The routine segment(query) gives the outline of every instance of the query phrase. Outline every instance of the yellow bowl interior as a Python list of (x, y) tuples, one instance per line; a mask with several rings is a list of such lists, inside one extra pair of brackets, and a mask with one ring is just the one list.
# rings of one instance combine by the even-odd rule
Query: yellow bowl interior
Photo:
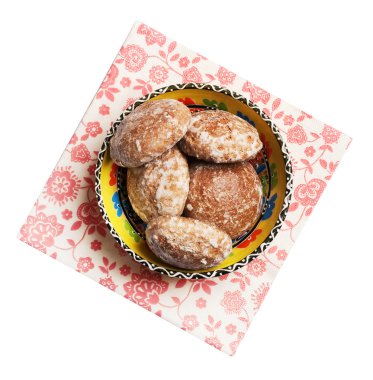
[[(269, 235), (274, 227), (283, 206), (287, 181), (283, 153), (275, 135), (270, 127), (254, 109), (225, 93), (201, 89), (192, 88), (188, 89), (180, 89), (164, 93), (147, 101), (152, 101), (160, 99), (178, 99), (186, 103), (193, 101), (196, 105), (213, 106), (249, 118), (255, 125), (265, 145), (272, 181), (268, 198), (274, 200), (271, 204), (271, 214), (265, 219), (261, 219), (252, 233), (242, 242), (235, 247), (230, 255), (218, 266), (205, 270), (193, 272), (198, 273), (210, 272), (231, 266), (243, 260), (260, 246)], [(136, 232), (127, 219), (126, 214), (122, 212), (118, 199), (118, 185), (114, 175), (117, 168), (111, 159), (109, 149), (107, 149), (102, 164), (100, 181), (103, 204), (109, 220), (116, 232), (123, 242), (139, 256), (149, 262), (172, 271), (190, 273), (190, 271), (170, 266), (162, 261), (150, 251), (146, 243)]]

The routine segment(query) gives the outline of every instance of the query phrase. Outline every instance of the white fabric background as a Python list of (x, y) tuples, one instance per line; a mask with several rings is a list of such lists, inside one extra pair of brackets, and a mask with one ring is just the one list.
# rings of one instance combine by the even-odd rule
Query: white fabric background
[[(369, 363), (373, 340), (371, 300), (372, 282), (371, 213), (369, 155), (373, 135), (370, 119), (372, 78), (369, 36), (373, 33), (366, 1), (340, 2), (337, 9), (330, 5), (314, 2), (301, 8), (298, 2), (232, 2), (220, 5), (191, 1), (185, 3), (144, 1), (136, 4), (120, 1), (66, 3), (59, 5), (38, 1), (32, 3), (18, 1), (1, 5), (0, 22), (2, 45), (0, 102), (2, 111), (3, 149), (2, 177), (0, 191), (3, 202), (1, 224), (2, 257), (0, 283), (2, 307), (0, 318), (1, 379), (36, 378), (40, 379), (61, 378), (120, 379), (131, 376), (162, 378), (188, 378), (192, 376), (268, 379), (358, 378), (371, 380), (373, 371)], [(77, 123), (131, 26), (137, 18), (195, 50), (350, 135), (354, 140), (282, 269), (262, 307), (234, 358), (229, 358), (161, 320), (17, 241), (15, 235), (53, 167)], [(238, 58), (247, 60), (247, 65), (238, 64)]]

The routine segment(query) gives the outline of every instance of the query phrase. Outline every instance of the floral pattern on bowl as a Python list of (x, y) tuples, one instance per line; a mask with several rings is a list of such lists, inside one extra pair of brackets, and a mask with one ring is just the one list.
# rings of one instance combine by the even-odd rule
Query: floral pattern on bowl
[[(151, 269), (173, 277), (192, 279), (215, 277), (234, 271), (245, 265), (260, 254), (273, 241), (285, 218), (290, 202), (292, 191), (292, 172), (290, 158), (286, 147), (276, 127), (268, 116), (249, 100), (225, 88), (208, 84), (186, 83), (178, 85), (174, 85), (162, 88), (137, 100), (127, 108), (112, 127), (105, 139), (98, 155), (98, 160), (96, 170), (96, 192), (100, 210), (111, 233), (118, 243), (137, 261)], [(159, 259), (149, 250), (144, 239), (146, 225), (134, 212), (128, 198), (126, 190), (126, 169), (117, 167), (111, 160), (108, 145), (119, 124), (127, 114), (144, 102), (166, 98), (177, 99), (185, 104), (194, 112), (198, 112), (204, 109), (220, 109), (231, 112), (244, 119), (257, 128), (264, 145), (263, 149), (252, 162), (261, 180), (264, 196), (262, 214), (252, 229), (233, 241), (234, 248), (231, 254), (218, 266), (205, 270), (193, 272), (170, 266)]]

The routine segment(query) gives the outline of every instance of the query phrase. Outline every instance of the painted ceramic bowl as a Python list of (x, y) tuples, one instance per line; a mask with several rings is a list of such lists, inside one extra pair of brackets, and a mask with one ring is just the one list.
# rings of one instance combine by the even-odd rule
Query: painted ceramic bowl
[[(256, 105), (242, 96), (225, 88), (206, 84), (186, 83), (165, 87), (143, 97), (127, 108), (113, 125), (105, 139), (99, 153), (95, 176), (96, 180), (95, 184), (99, 207), (110, 232), (123, 249), (137, 261), (151, 269), (173, 277), (192, 279), (215, 277), (234, 271), (247, 264), (261, 253), (272, 242), (285, 219), (290, 201), (292, 189), (292, 172), (289, 154), (277, 128), (268, 116), (261, 111)], [(144, 235), (146, 224), (136, 215), (129, 201), (126, 189), (126, 169), (118, 167), (111, 160), (109, 146), (110, 140), (123, 118), (139, 105), (147, 101), (169, 98), (177, 99), (189, 107), (193, 113), (206, 109), (221, 109), (232, 113), (246, 120), (258, 130), (264, 147), (255, 159), (251, 161), (261, 180), (264, 195), (261, 215), (252, 229), (233, 241), (233, 249), (230, 255), (220, 264), (207, 270), (195, 271), (185, 270), (166, 264), (152, 253), (145, 242)]]

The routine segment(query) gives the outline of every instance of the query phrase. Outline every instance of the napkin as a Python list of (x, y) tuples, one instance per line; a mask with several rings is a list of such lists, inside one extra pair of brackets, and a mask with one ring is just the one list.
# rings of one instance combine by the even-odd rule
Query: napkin
[[(19, 239), (54, 259), (60, 261), (112, 291), (167, 320), (182, 329), (198, 337), (208, 344), (230, 355), (235, 353), (256, 313), (259, 309), (301, 229), (311, 214), (351, 140), (348, 136), (295, 107), (249, 81), (239, 77), (233, 72), (209, 60), (202, 55), (190, 50), (143, 23), (137, 22), (133, 27), (109, 69), (105, 78), (65, 149), (19, 233)], [(229, 88), (249, 98), (274, 120), (290, 152), (294, 177), (292, 202), (282, 228), (272, 243), (261, 255), (239, 270), (217, 278), (194, 280), (171, 278), (149, 270), (134, 261), (122, 250), (109, 233), (99, 211), (94, 190), (94, 173), (97, 155), (107, 131), (123, 110), (140, 97), (158, 88), (182, 82), (200, 82), (216, 84)]]

